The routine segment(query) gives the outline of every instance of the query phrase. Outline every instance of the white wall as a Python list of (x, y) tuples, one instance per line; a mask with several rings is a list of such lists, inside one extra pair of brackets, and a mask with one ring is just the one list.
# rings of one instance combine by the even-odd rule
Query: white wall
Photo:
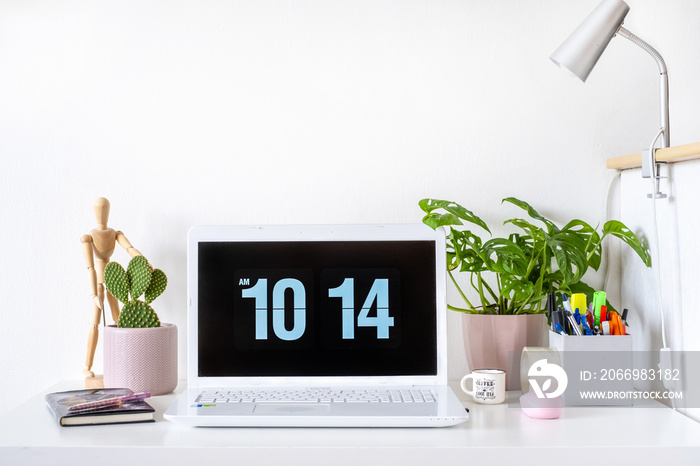
[[(700, 345), (695, 330), (700, 324), (700, 319), (695, 308), (700, 299), (700, 290), (697, 285), (700, 274), (700, 267), (697, 262), (700, 255), (700, 247), (697, 240), (697, 232), (700, 228), (698, 197), (699, 193), (697, 180), (700, 175), (700, 160), (670, 164), (662, 169), (668, 179), (662, 181), (660, 188), (669, 197), (656, 201), (659, 248), (658, 255), (652, 259), (661, 272), (661, 296), (657, 284), (656, 268), (648, 270), (626, 252), (622, 255), (624, 274), (622, 281), (622, 291), (624, 298), (632, 308), (641, 311), (639, 327), (634, 336), (638, 348), (660, 349), (662, 343), (660, 299), (664, 308), (666, 345), (673, 350), (699, 351)], [(655, 241), (651, 200), (645, 197), (651, 190), (650, 180), (642, 178), (640, 169), (623, 172), (621, 182), (621, 216), (629, 227), (638, 232), (652, 247)]]
[[(181, 328), (181, 374), (184, 369), (186, 231), (198, 223), (353, 223), (420, 222), (417, 200), (428, 196), (462, 201), (494, 226), (517, 211), (499, 203), (510, 194), (529, 201), (544, 214), (562, 222), (576, 216), (594, 224), (603, 221), (606, 190), (613, 173), (605, 169), (605, 158), (638, 151), (657, 128), (656, 64), (624, 39), (615, 39), (585, 85), (567, 78), (546, 58), (598, 1), (527, 0), (321, 1), (16, 1), (0, 2), (0, 243), (3, 249), (0, 277), (0, 411), (58, 380), (81, 377), (91, 307), (79, 237), (94, 227), (92, 200), (101, 195), (112, 200), (111, 226), (124, 231), (131, 242), (169, 275), (169, 289), (156, 303), (162, 320), (175, 323)], [(697, 140), (694, 116), (699, 105), (700, 43), (700, 4), (694, 0), (632, 0), (626, 27), (656, 46), (665, 56), (671, 75), (672, 120), (675, 144)], [(458, 325), (451, 329), (451, 377), (458, 378), (465, 370)], [(127, 254), (117, 250), (113, 258), (124, 263)]]
[[(627, 252), (622, 253), (622, 296), (625, 303), (635, 315), (631, 314), (633, 329), (634, 350), (651, 352), (647, 355), (650, 360), (663, 345), (662, 333), (664, 333), (666, 346), (674, 352), (677, 369), (683, 382), (682, 389), (686, 394), (697, 393), (698, 383), (697, 367), (688, 367), (688, 362), (695, 364), (697, 360), (694, 355), (700, 350), (700, 341), (697, 335), (700, 322), (697, 306), (700, 301), (700, 267), (697, 262), (700, 255), (697, 233), (700, 228), (699, 205), (700, 191), (697, 180), (700, 176), (700, 160), (670, 164), (661, 171), (669, 177), (662, 181), (660, 188), (669, 197), (656, 201), (659, 250), (653, 258), (655, 268), (647, 269)], [(651, 192), (650, 180), (642, 178), (640, 169), (624, 171), (621, 180), (621, 219), (654, 247), (655, 241), (653, 214), (651, 200), (646, 198), (646, 193)], [(700, 407), (678, 400), (676, 405), (696, 420), (700, 420)], [(686, 363), (679, 363), (680, 356), (686, 356)], [(661, 294), (657, 282), (657, 266), (659, 274)], [(663, 389), (661, 385), (657, 383), (654, 388)], [(664, 326), (662, 331), (662, 314)]]

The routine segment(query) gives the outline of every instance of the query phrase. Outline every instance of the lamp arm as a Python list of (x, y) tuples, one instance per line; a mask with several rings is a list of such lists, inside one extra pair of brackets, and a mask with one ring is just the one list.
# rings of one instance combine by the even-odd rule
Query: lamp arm
[(669, 110), (669, 90), (667, 68), (664, 60), (660, 54), (652, 46), (623, 27), (621, 26), (617, 32), (621, 36), (629, 40), (639, 46), (653, 57), (657, 63), (660, 75), (660, 114), (661, 126), (663, 130), (663, 137), (661, 143), (661, 148), (666, 148), (670, 146), (670, 133)]
[(660, 74), (667, 74), (667, 68), (664, 60), (660, 54), (649, 44), (623, 27), (621, 26), (618, 31), (617, 34), (628, 39), (649, 53), (657, 62), (659, 69)]

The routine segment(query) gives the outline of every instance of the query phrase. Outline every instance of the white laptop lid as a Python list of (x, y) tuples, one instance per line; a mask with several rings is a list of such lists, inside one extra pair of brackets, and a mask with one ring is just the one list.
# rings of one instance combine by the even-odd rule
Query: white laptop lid
[(191, 388), (261, 385), (359, 385), (374, 384), (443, 385), (447, 384), (445, 274), (445, 235), (418, 223), (413, 225), (239, 226), (202, 226), (193, 228), (188, 234), (188, 381)]

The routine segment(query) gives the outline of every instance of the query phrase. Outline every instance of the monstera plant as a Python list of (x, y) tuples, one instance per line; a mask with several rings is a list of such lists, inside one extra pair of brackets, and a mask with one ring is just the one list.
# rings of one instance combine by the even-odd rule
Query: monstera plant
[[(423, 222), (432, 228), (447, 227), (447, 266), (449, 275), (465, 304), (457, 306), (449, 305), (450, 309), (466, 313), (510, 315), (543, 313), (545, 309), (543, 304), (548, 293), (585, 293), (590, 303), (594, 290), (581, 280), (588, 269), (598, 270), (601, 264), (603, 241), (607, 236), (617, 237), (632, 248), (647, 266), (651, 266), (651, 256), (634, 233), (618, 220), (609, 220), (603, 225), (602, 232), (582, 220), (574, 219), (561, 228), (540, 214), (530, 204), (509, 196), (501, 201), (522, 209), (531, 219), (514, 218), (504, 221), (520, 231), (507, 237), (482, 239), (480, 235), (463, 226), (468, 223), (491, 235), (491, 231), (485, 222), (471, 211), (453, 201), (424, 199), (418, 203), (425, 214)], [(454, 272), (465, 272), (469, 274), (469, 283), (479, 298), (469, 299), (455, 278)]]
[[(521, 389), (520, 372), (521, 351), (525, 347), (543, 347), (545, 321), (545, 298), (551, 292), (557, 292), (557, 299), (561, 302), (561, 293), (585, 293), (590, 301), (594, 290), (581, 280), (589, 269), (598, 270), (601, 264), (603, 241), (607, 236), (617, 237), (633, 249), (648, 267), (651, 263), (650, 256), (634, 233), (619, 221), (611, 220), (604, 224), (601, 232), (584, 221), (575, 219), (560, 227), (540, 214), (530, 204), (509, 196), (502, 202), (515, 206), (525, 212), (529, 218), (511, 218), (503, 223), (515, 227), (516, 231), (506, 237), (482, 238), (484, 233), (491, 236), (491, 230), (485, 222), (471, 211), (452, 201), (424, 199), (418, 203), (425, 214), (423, 222), (433, 229), (447, 227), (447, 269), (463, 303), (458, 305), (448, 304), (449, 309), (461, 312), (462, 333), (467, 364), (471, 370), (487, 368), (507, 370), (506, 381), (508, 391)], [(454, 275), (460, 272), (466, 273), (474, 292), (467, 296)]]

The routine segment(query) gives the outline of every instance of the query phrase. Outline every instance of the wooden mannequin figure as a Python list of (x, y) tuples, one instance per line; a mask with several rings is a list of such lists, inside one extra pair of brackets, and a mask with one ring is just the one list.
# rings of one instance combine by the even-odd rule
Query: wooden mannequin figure
[(97, 223), (97, 227), (81, 237), (81, 241), (87, 268), (90, 291), (93, 302), (91, 320), (91, 326), (89, 331), (86, 364), (83, 372), (86, 376), (85, 384), (87, 388), (96, 388), (101, 386), (101, 380), (91, 371), (98, 339), (101, 316), (104, 312), (104, 301), (106, 296), (111, 312), (113, 321), (117, 323), (120, 311), (117, 299), (104, 288), (104, 272), (118, 242), (132, 257), (142, 254), (132, 246), (123, 233), (107, 227), (110, 205), (108, 200), (101, 197), (94, 202), (94, 211)]

